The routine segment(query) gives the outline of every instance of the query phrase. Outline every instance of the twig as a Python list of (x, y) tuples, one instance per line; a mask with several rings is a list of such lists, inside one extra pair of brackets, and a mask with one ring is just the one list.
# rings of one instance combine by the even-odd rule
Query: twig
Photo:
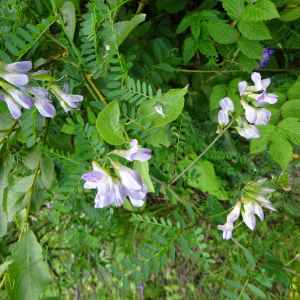
[(144, 8), (147, 4), (148, 0), (141, 0), (139, 3), (138, 9), (137, 10), (135, 14), (138, 15), (142, 13)]
[(7, 136), (9, 136), (14, 129), (14, 128), (16, 125), (18, 121), (19, 120), (15, 120), (14, 122), (6, 133), (5, 135), (4, 133), (4, 135), (0, 142), (0, 145), (5, 141)]

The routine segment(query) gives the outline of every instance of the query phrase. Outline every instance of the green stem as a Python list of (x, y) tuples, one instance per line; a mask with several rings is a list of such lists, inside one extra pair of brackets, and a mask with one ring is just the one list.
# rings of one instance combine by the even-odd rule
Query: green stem
[(60, 16), (59, 16), (57, 12), (57, 8), (54, 0), (50, 0), (53, 7), (56, 18), (59, 20), (60, 24), (72, 47), (75, 53), (82, 65), (88, 74), (89, 73), (90, 73), (84, 61), (77, 48), (73, 42), (67, 31), (63, 21)]
[(14, 122), (6, 133), (2, 138), (0, 142), (0, 145), (5, 142), (6, 138), (6, 137), (10, 135), (14, 129), (14, 128), (18, 122), (18, 120), (15, 120)]
[(59, 45), (66, 50), (69, 48), (63, 44), (56, 39), (50, 34), (47, 33), (46, 36), (50, 38), (51, 40)]
[(227, 210), (222, 212), (215, 215), (203, 217), (204, 218), (211, 218), (216, 217), (220, 215), (222, 215), (231, 211), (234, 207), (231, 208)]
[(170, 183), (172, 184), (178, 180), (187, 170), (203, 156), (214, 144), (226, 131), (235, 121), (240, 115), (241, 114), (243, 110), (240, 111), (235, 117), (227, 126), (213, 141), (196, 159), (184, 170)]
[[(244, 285), (243, 288), (240, 293), (237, 300), (240, 300), (243, 293), (246, 287), (249, 280), (250, 280), (250, 276), (249, 276)], [(253, 267), (252, 267), (251, 271), (255, 268)]]

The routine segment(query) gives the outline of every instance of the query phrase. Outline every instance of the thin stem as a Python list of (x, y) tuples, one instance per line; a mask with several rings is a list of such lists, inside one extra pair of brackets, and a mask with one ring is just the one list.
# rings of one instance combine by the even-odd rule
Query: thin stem
[(187, 170), (203, 156), (214, 144), (226, 131), (234, 122), (240, 115), (242, 113), (242, 109), (241, 112), (236, 115), (235, 117), (227, 126), (213, 141), (196, 159), (183, 171), (170, 183), (172, 184), (178, 180)]
[(2, 138), (0, 142), (0, 145), (5, 142), (6, 138), (6, 137), (10, 135), (14, 129), (14, 128), (18, 122), (18, 120), (15, 120), (14, 122), (6, 133)]
[(56, 39), (50, 34), (47, 33), (46, 36), (48, 37), (53, 41), (59, 45), (66, 50), (69, 48), (63, 44)]
[(103, 96), (96, 87), (92, 81), (86, 73), (84, 73), (84, 75), (85, 77), (93, 88), (94, 90), (97, 94), (101, 100), (106, 106), (107, 104), (107, 103), (104, 98)]
[(57, 8), (54, 0), (50, 0), (53, 7), (56, 18), (59, 20), (60, 24), (74, 51), (79, 60), (86, 71), (87, 72), (89, 73), (89, 71), (84, 61), (77, 48), (73, 42), (73, 41), (69, 35), (67, 31), (63, 21), (57, 12)]
[(217, 216), (222, 215), (231, 211), (234, 207), (231, 208), (227, 210), (222, 212), (215, 215), (203, 217), (204, 218), (212, 218)]
[(241, 249), (245, 249), (245, 247), (244, 247), (237, 241), (232, 237), (231, 238)]
[[(250, 280), (250, 275), (249, 277), (246, 281), (243, 287), (243, 288), (240, 293), (237, 300), (240, 300), (243, 293), (246, 287), (249, 280)], [(254, 267), (252, 267), (251, 271), (252, 271)]]

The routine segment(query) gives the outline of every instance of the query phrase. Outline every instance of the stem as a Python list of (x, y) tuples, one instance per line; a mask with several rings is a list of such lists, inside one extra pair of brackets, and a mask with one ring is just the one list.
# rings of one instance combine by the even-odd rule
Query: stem
[(50, 0), (53, 7), (56, 18), (59, 20), (61, 26), (73, 49), (75, 53), (85, 70), (89, 73), (89, 71), (84, 61), (77, 48), (73, 42), (67, 31), (63, 21), (60, 16), (59, 16), (57, 12), (57, 8), (54, 0)]
[(85, 77), (93, 88), (94, 90), (97, 94), (101, 100), (106, 106), (107, 104), (107, 103), (104, 98), (103, 96), (96, 87), (92, 81), (86, 73), (84, 71), (84, 75)]
[(0, 145), (5, 142), (7, 136), (9, 136), (14, 129), (14, 128), (18, 122), (18, 120), (15, 120), (14, 122), (6, 133), (2, 138), (0, 142)]
[[(26, 213), (23, 226), (19, 237), (18, 242), (19, 242), (22, 236), (26, 225), (27, 225), (29, 217), (31, 202), (34, 189), (35, 181), (36, 183), (37, 176), (39, 172), (40, 163), (42, 156), (43, 152), (41, 151), (39, 158), (38, 165), (37, 165), (33, 180), (33, 181), (29, 189), (30, 191), (30, 193), (26, 211)], [(42, 141), (42, 145), (46, 144), (45, 143), (49, 128), (51, 120), (52, 119), (47, 119), (47, 122), (46, 129), (44, 137)]]
[[(181, 69), (179, 68), (174, 70), (177, 72), (184, 72), (207, 73), (219, 73), (236, 72), (245, 72), (247, 71), (239, 70), (191, 70)], [(255, 69), (252, 71), (260, 71), (258, 72), (264, 71), (281, 72), (296, 71), (300, 71), (300, 69)], [(159, 68), (158, 66), (157, 68)]]
[(241, 249), (245, 249), (245, 247), (244, 247), (237, 241), (232, 237), (231, 238)]
[(152, 179), (160, 184), (171, 192), (183, 205), (187, 205), (186, 204), (172, 189), (164, 183), (160, 181), (151, 175), (149, 175)]
[(234, 207), (231, 207), (231, 208), (227, 210), (222, 212), (215, 215), (203, 217), (204, 218), (212, 218), (217, 216), (222, 215), (226, 213), (231, 211)]
[(138, 9), (137, 10), (135, 14), (138, 15), (142, 13), (144, 8), (147, 4), (148, 0), (141, 0), (139, 3)]
[(235, 117), (227, 126), (213, 141), (196, 159), (183, 171), (170, 183), (172, 184), (178, 180), (184, 173), (206, 153), (213, 145), (226, 131), (234, 122), (240, 115), (242, 112), (242, 111), (235, 116)]
[[(237, 300), (240, 300), (243, 293), (246, 287), (249, 280), (250, 280), (250, 275), (249, 277), (246, 281), (243, 287), (243, 288), (240, 293)], [(254, 267), (252, 267), (251, 271), (252, 271)]]
[(56, 39), (50, 34), (47, 33), (46, 36), (48, 37), (53, 41), (59, 45), (66, 50), (69, 48), (63, 44)]

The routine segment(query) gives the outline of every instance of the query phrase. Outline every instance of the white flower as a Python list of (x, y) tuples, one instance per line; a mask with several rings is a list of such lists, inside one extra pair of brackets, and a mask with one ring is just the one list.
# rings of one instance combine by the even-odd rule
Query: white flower
[(247, 87), (247, 82), (245, 81), (241, 82), (240, 83), (239, 81), (238, 86), (240, 92), (240, 96), (242, 96), (244, 94), (245, 90)]
[(256, 125), (267, 125), (269, 123), (272, 113), (268, 110), (264, 108), (261, 108), (256, 111), (257, 115), (257, 118), (255, 122), (253, 123)]
[(229, 111), (233, 112), (234, 110), (234, 105), (231, 99), (227, 97), (226, 97), (221, 100), (220, 100), (219, 104), (223, 111), (227, 114), (229, 113)]
[(271, 79), (269, 78), (262, 80), (261, 79), (261, 75), (259, 73), (255, 72), (253, 74), (252, 72), (251, 78), (255, 85), (256, 86), (251, 86), (246, 88), (245, 90), (248, 92), (258, 91), (265, 90), (266, 90), (269, 85), (270, 85), (271, 81)]
[[(274, 104), (276, 103), (278, 99), (278, 95), (274, 94), (267, 94), (266, 91), (265, 89), (262, 94), (254, 96), (261, 107), (262, 106), (269, 104)], [(256, 97), (257, 96), (259, 97)]]
[(218, 113), (218, 123), (222, 126), (220, 127), (225, 127), (229, 122), (229, 118), (227, 113), (226, 113), (222, 110), (221, 109)]
[(233, 209), (227, 217), (227, 223), (231, 223), (235, 222), (238, 218), (240, 214), (241, 205), (241, 201), (239, 201), (241, 200), (237, 201), (235, 208)]
[(246, 215), (242, 210), (242, 216), (245, 223), (252, 231), (255, 229), (256, 223), (256, 219), (254, 215), (255, 214), (249, 214), (251, 215), (247, 216)]
[(9, 110), (13, 118), (16, 119), (20, 118), (22, 112), (21, 111), (21, 105), (13, 99), (13, 98), (6, 94), (2, 92), (1, 94), (0, 92), (1, 100), (0, 98), (1, 102), (3, 99), (7, 104)]
[(243, 122), (244, 128), (237, 128), (239, 134), (244, 137), (248, 139), (254, 138), (258, 138), (260, 137), (260, 133), (257, 127), (253, 125), (245, 124), (247, 123)]
[(164, 118), (165, 118), (169, 115), (166, 115), (163, 111), (163, 109), (161, 105), (157, 105), (154, 107), (158, 114), (159, 114)]
[(218, 229), (223, 231), (223, 239), (229, 240), (232, 236), (233, 227), (233, 223), (228, 223), (228, 222), (224, 225), (218, 225), (217, 228)]
[(245, 114), (246, 118), (249, 123), (254, 123), (256, 121), (257, 117), (257, 115), (256, 110), (249, 105), (243, 100), (240, 100), (241, 104), (245, 110)]

